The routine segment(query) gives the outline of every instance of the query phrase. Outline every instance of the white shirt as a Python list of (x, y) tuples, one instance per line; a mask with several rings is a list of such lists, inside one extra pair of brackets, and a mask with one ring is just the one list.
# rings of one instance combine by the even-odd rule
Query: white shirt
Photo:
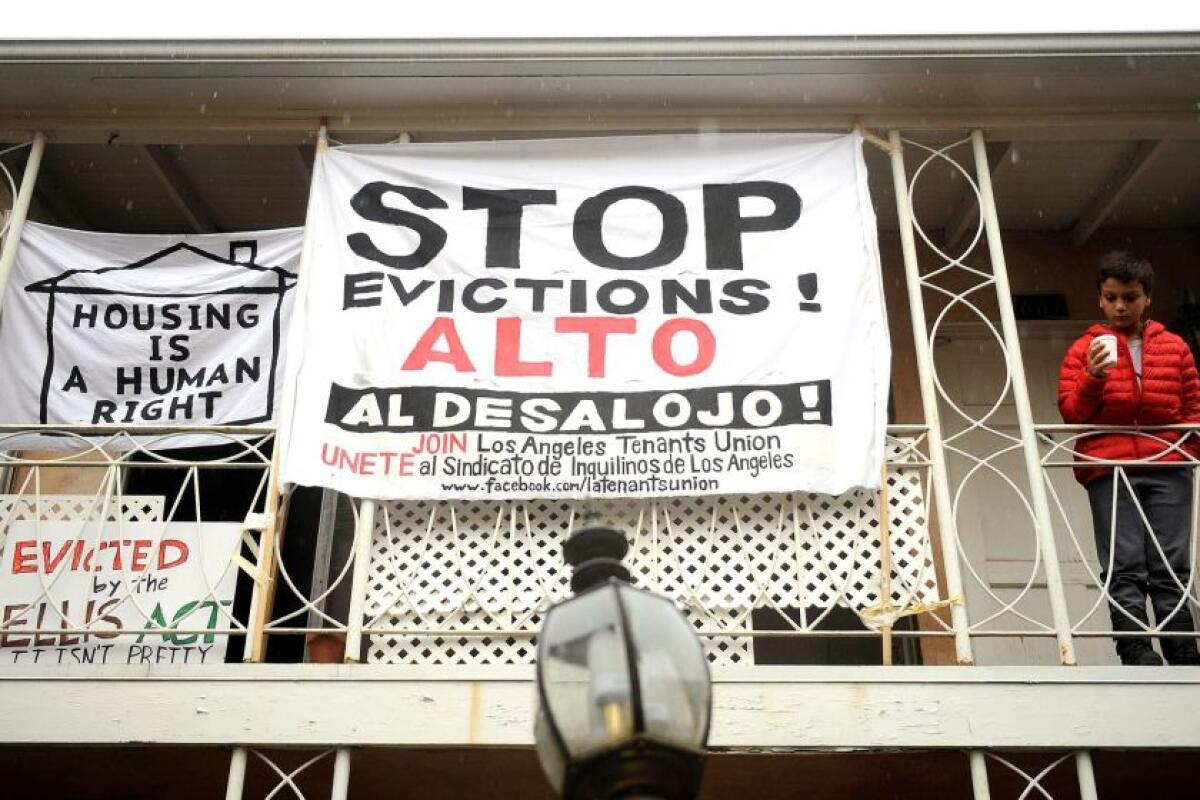
[(1127, 343), (1130, 353), (1134, 371), (1139, 390), (1142, 388), (1142, 373), (1143, 369), (1142, 364), (1143, 340), (1140, 337), (1136, 339), (1128, 339)]

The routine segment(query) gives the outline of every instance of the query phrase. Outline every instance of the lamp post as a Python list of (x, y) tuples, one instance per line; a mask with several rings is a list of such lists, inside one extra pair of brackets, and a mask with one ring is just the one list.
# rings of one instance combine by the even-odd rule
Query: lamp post
[(621, 559), (629, 548), (622, 533), (608, 528), (592, 527), (577, 531), (564, 545), (564, 559), (574, 568), (571, 584), (574, 596), (550, 609), (542, 625), (537, 660), (538, 713), (534, 732), (538, 756), (549, 782), (564, 800), (693, 800), (698, 793), (711, 712), (711, 684), (707, 660), (692, 629), (670, 600), (632, 587)]

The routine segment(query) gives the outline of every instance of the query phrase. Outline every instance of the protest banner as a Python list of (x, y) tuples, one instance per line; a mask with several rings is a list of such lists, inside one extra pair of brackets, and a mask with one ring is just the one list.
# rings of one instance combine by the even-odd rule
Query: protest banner
[[(171, 425), (245, 425), (272, 421), (276, 412), (282, 360), (281, 340), (288, 321), (302, 234), (298, 229), (250, 233), (193, 236), (123, 235), (81, 232), (28, 222), (24, 230), (0, 319), (0, 358), (10, 382), (0, 397), (0, 423)], [(5, 440), (4, 447), (72, 445), (72, 441), (30, 436), (28, 441)]]
[(0, 553), (0, 664), (210, 664), (224, 661), (229, 636), (214, 631), (236, 627), (231, 622), (237, 570), (232, 560), (240, 540), (240, 523), (52, 521), (19, 520), (9, 523)]
[(616, 497), (805, 490), (837, 494), (852, 486), (877, 487), (882, 459), (890, 355), (880, 279), (877, 238), (859, 135), (673, 136), (336, 148), (319, 161), (311, 228), (314, 270), (302, 278), (290, 348), (283, 480), (378, 498)]

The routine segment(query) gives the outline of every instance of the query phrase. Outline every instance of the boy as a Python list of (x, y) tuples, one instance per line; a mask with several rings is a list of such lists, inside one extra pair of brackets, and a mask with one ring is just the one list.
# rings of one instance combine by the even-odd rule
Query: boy
[[(1099, 303), (1108, 324), (1093, 326), (1070, 347), (1061, 367), (1058, 396), (1061, 414), (1066, 423), (1137, 427), (1200, 422), (1200, 379), (1192, 356), (1184, 341), (1157, 322), (1147, 320), (1154, 275), (1149, 262), (1129, 252), (1116, 251), (1101, 258), (1098, 281)], [(1149, 595), (1157, 627), (1166, 632), (1194, 631), (1183, 587), (1189, 587), (1191, 563), (1192, 476), (1189, 467), (1133, 466), (1123, 470), (1138, 504), (1121, 478), (1112, 467), (1078, 467), (1075, 474), (1088, 491), (1102, 580), (1107, 580), (1113, 631), (1123, 632), (1145, 631), (1149, 626), (1145, 604)], [(1154, 464), (1188, 461), (1187, 453), (1166, 451), (1185, 434), (1181, 431), (1156, 431), (1148, 433), (1104, 433), (1081, 438), (1076, 447), (1080, 460), (1151, 460)], [(1162, 665), (1162, 661), (1145, 637), (1117, 638), (1115, 646), (1123, 664)], [(1200, 665), (1195, 638), (1161, 638), (1161, 648), (1171, 664)], [(1115, 363), (1101, 338), (1116, 335)], [(1200, 453), (1194, 433), (1184, 446), (1192, 454)], [(1153, 533), (1145, 528), (1138, 503)]]

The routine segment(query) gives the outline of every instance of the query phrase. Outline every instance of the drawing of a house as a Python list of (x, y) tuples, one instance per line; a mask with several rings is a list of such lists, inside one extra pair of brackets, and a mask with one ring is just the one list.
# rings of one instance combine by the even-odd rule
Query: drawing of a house
[(229, 256), (221, 256), (186, 242), (176, 243), (126, 265), (93, 269), (68, 269), (56, 276), (26, 285), (25, 292), (47, 295), (45, 335), (47, 352), (39, 402), (41, 423), (98, 423), (251, 424), (269, 421), (273, 416), (281, 340), (281, 319), (286, 293), (297, 283), (295, 274), (283, 268), (257, 264), (257, 240), (229, 241)]

